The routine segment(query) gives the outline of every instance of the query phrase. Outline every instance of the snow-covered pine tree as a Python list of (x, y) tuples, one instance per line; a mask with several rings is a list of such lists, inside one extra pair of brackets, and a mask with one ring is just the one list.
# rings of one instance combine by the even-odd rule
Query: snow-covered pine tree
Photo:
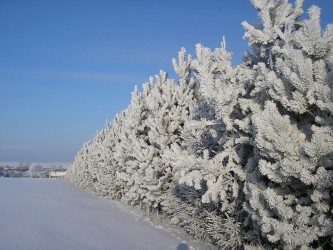
[(140, 201), (139, 195), (136, 191), (135, 180), (138, 179), (138, 166), (142, 159), (135, 155), (138, 152), (143, 152), (139, 142), (147, 137), (147, 129), (145, 126), (144, 121), (147, 116), (147, 111), (145, 97), (150, 91), (150, 86), (146, 86), (141, 94), (136, 86), (132, 94), (132, 98), (131, 103), (127, 109), (123, 112), (121, 122), (121, 127), (117, 135), (117, 139), (113, 151), (114, 151), (112, 159), (113, 163), (116, 167), (115, 173), (116, 183), (115, 187), (118, 191), (117, 199), (118, 198), (131, 205), (138, 205)]
[(133, 151), (138, 150), (134, 147), (133, 138), (136, 140), (138, 132), (141, 128), (140, 123), (142, 119), (143, 99), (136, 86), (132, 96), (132, 100), (130, 105), (110, 123), (89, 142), (84, 145), (77, 155), (73, 164), (68, 173), (67, 179), (76, 183), (80, 187), (88, 190), (102, 196), (107, 196), (118, 199), (129, 193), (128, 190), (130, 186), (127, 182), (132, 177), (129, 173), (130, 169), (129, 165), (132, 159), (130, 155)]
[[(173, 175), (171, 167), (165, 162), (161, 156), (164, 150), (169, 147), (172, 143), (180, 143), (180, 132), (185, 121), (193, 114), (192, 109), (195, 105), (196, 99), (196, 85), (190, 75), (190, 71), (189, 64), (191, 59), (185, 57), (186, 52), (183, 48), (179, 53), (179, 65), (174, 59), (174, 65), (176, 72), (179, 76), (179, 80), (178, 84), (173, 80), (168, 78), (166, 73), (162, 71), (143, 86), (143, 100), (145, 104), (145, 118), (142, 122), (142, 128), (141, 132), (134, 134), (131, 142), (134, 147), (130, 152), (133, 165), (131, 166), (126, 165), (123, 172), (117, 174), (123, 181), (127, 182), (126, 186), (131, 186), (124, 197), (126, 202), (135, 205), (140, 205), (149, 211), (153, 210), (162, 211), (161, 203), (168, 194)], [(127, 176), (123, 173), (130, 169), (134, 172)]]
[[(239, 118), (240, 112), (237, 108), (237, 99), (242, 87), (237, 84), (236, 71), (231, 65), (231, 53), (226, 51), (226, 44), (223, 39), (222, 46), (213, 51), (198, 44), (196, 48), (197, 58), (190, 64), (199, 85), (199, 92), (202, 97), (201, 102), (197, 105), (195, 116), (186, 122), (182, 134), (183, 141), (181, 146), (174, 144), (171, 149), (165, 152), (164, 157), (168, 160), (175, 170), (175, 176), (178, 181), (173, 191), (176, 197), (176, 203), (180, 201), (186, 202), (188, 206), (184, 210), (194, 210), (199, 216), (194, 219), (190, 219), (191, 226), (188, 231), (196, 237), (207, 239), (224, 248), (237, 248), (243, 244), (241, 228), (242, 211), (240, 193), (242, 189), (242, 182), (245, 178), (245, 174), (242, 170), (242, 157), (244, 153), (244, 147), (239, 143), (249, 138), (241, 135), (237, 130), (236, 118)], [(178, 223), (186, 223), (184, 213), (176, 214), (179, 210), (177, 206), (170, 204), (170, 210), (174, 210), (174, 215)]]
[(96, 180), (95, 187), (95, 194), (102, 196), (106, 196), (114, 198), (118, 198), (120, 196), (121, 190), (117, 182), (116, 173), (118, 165), (114, 158), (116, 150), (116, 146), (118, 142), (119, 134), (121, 133), (122, 123), (123, 116), (118, 114), (112, 123), (107, 123), (106, 128), (102, 130), (104, 131), (104, 137), (99, 139), (98, 157), (98, 161), (97, 166), (95, 170), (96, 171), (95, 176)]
[(240, 100), (240, 104), (252, 125), (253, 155), (247, 163), (247, 175), (244, 191), (246, 195), (244, 207), (253, 222), (253, 231), (263, 237), (261, 244), (270, 244), (286, 249), (292, 249), (300, 247), (316, 247), (332, 244), (333, 220), (332, 212), (333, 202), (332, 192), (333, 188), (333, 72), (333, 26), (329, 24), (323, 32), (320, 25), (320, 9), (314, 6), (309, 9), (309, 19), (301, 20), (303, 0), (297, 0), (294, 6), (285, 0), (253, 0), (252, 2), (258, 11), (262, 23), (254, 25), (243, 22), (246, 31), (245, 35), (253, 51), (247, 55), (245, 71), (254, 70), (246, 80), (251, 97)]
[(67, 179), (77, 184), (81, 188), (94, 193), (97, 191), (95, 185), (98, 185), (96, 177), (96, 173), (98, 166), (99, 162), (98, 157), (99, 159), (99, 153), (100, 141), (104, 136), (104, 130), (97, 133), (94, 139), (84, 144), (80, 151), (78, 153), (72, 166), (70, 167), (66, 176)]
[[(132, 140), (133, 150), (131, 150), (131, 156), (133, 160), (133, 166), (131, 167), (127, 166), (126, 169), (133, 169), (133, 173), (129, 177), (127, 181), (131, 183), (132, 187), (126, 195), (126, 202), (143, 207), (149, 211), (153, 208), (158, 207), (159, 201), (162, 198), (160, 194), (162, 188), (163, 176), (168, 179), (169, 173), (163, 173), (164, 165), (159, 156), (161, 148), (167, 145), (168, 135), (156, 132), (159, 128), (163, 127), (163, 119), (168, 119), (159, 114), (160, 110), (164, 108), (159, 104), (163, 103), (166, 107), (172, 105), (163, 99), (163, 92), (170, 88), (174, 91), (175, 86), (173, 81), (168, 79), (165, 72), (161, 72), (160, 75), (150, 79), (150, 81), (144, 85), (145, 118), (146, 119), (142, 120), (143, 133), (134, 134)], [(161, 138), (160, 142), (157, 138)]]

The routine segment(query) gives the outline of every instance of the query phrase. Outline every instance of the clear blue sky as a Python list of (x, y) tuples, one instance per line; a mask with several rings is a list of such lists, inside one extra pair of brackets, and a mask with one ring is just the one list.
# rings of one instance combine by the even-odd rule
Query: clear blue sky
[[(248, 0), (216, 0), (198, 1), (172, 0), (164, 1), (148, 0), (144, 1), (130, 0), (117, 1), (109, 0), (82, 0), (78, 1), (62, 0), (47, 1), (43, 0), (0, 0), (0, 161), (57, 162), (72, 162), (77, 152), (84, 142), (92, 138), (96, 132), (104, 127), (106, 119), (112, 120), (115, 115), (128, 106), (134, 85), (140, 85), (148, 80), (149, 76), (157, 74), (161, 68), (172, 73), (171, 59), (176, 56), (181, 47), (185, 47), (192, 55), (196, 43), (201, 43), (211, 48), (219, 47), (222, 36), (226, 37), (228, 50), (234, 53), (234, 65), (239, 63), (248, 44), (242, 38), (244, 31), (240, 23), (245, 20), (251, 23), (256, 20), (256, 12)], [(305, 7), (315, 4), (322, 8), (322, 24), (333, 23), (333, 0), (305, 0)]]

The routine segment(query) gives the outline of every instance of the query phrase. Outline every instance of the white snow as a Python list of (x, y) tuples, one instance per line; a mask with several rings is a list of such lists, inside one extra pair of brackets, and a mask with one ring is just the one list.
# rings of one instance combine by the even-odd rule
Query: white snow
[(185, 250), (190, 249), (203, 249), (203, 245), (192, 241), (191, 246), (174, 234), (159, 227), (155, 227), (148, 222), (139, 218), (133, 214), (125, 211), (113, 201), (101, 199), (79, 189), (64, 180), (50, 179), (0, 178), (0, 249), (30, 250), (46, 249), (50, 250), (57, 249), (65, 250), (106, 249), (132, 249), (143, 250), (156, 249), (160, 250), (167, 249)]

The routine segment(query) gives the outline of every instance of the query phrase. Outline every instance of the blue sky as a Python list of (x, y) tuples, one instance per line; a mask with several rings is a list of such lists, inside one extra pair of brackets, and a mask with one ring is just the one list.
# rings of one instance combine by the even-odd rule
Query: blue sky
[[(227, 49), (234, 53), (234, 65), (239, 63), (248, 43), (242, 39), (244, 31), (240, 23), (245, 20), (251, 23), (257, 19), (256, 12), (248, 0), (222, 0), (192, 1), (178, 0), (158, 1), (148, 0), (144, 1), (130, 0), (117, 1), (109, 0), (83, 0), (79, 1), (61, 0), (54, 1), (36, 0), (0, 0), (0, 161), (55, 162), (72, 162), (77, 152), (85, 141), (90, 140), (105, 124), (106, 120), (112, 120), (115, 115), (128, 106), (134, 85), (140, 85), (148, 80), (149, 76), (157, 74), (162, 68), (174, 76), (170, 59), (176, 56), (181, 47), (185, 47), (192, 55), (197, 42), (211, 48), (219, 47), (223, 35), (227, 38)], [(331, 0), (305, 0), (305, 9), (314, 4), (322, 7), (322, 24), (333, 23), (333, 4)]]

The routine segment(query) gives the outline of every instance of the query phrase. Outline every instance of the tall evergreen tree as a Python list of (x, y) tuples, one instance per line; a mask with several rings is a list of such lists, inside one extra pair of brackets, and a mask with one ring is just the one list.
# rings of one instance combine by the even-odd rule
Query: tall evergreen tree
[(254, 152), (247, 165), (247, 177), (244, 190), (246, 195), (244, 207), (257, 227), (253, 227), (269, 242), (277, 244), (284, 248), (293, 248), (303, 246), (319, 246), (332, 236), (333, 223), (332, 211), (333, 199), (332, 195), (333, 181), (333, 103), (332, 92), (333, 26), (329, 25), (323, 33), (320, 26), (320, 8), (313, 6), (309, 10), (310, 19), (301, 20), (303, 1), (297, 0), (294, 7), (286, 1), (256, 0), (253, 3), (258, 10), (262, 23), (254, 26), (244, 23), (246, 30), (245, 36), (252, 47), (252, 51), (247, 58), (247, 67), (254, 70), (253, 78), (248, 81), (248, 88), (251, 96), (246, 100), (241, 101), (251, 123)]

